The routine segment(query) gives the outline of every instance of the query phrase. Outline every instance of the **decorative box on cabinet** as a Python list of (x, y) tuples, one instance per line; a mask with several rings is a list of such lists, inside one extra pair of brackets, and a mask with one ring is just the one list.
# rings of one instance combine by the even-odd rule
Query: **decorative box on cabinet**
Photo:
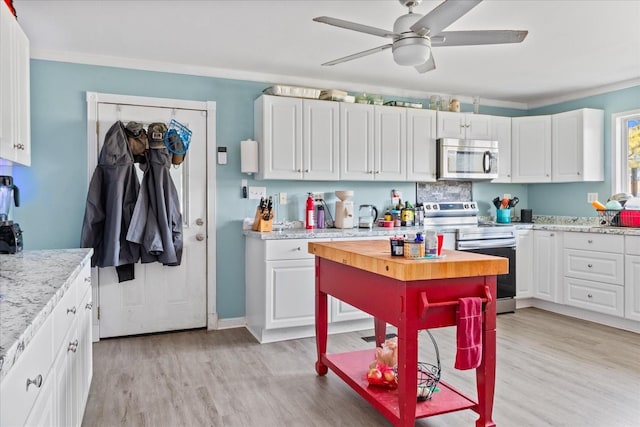
[(402, 108), (387, 106), (375, 106), (367, 104), (358, 104), (340, 103), (340, 144), (341, 148), (340, 165), (340, 179), (347, 180), (367, 180), (405, 181), (407, 176), (406, 169), (406, 108)]
[(640, 236), (625, 236), (625, 287), (624, 285), (625, 294), (624, 298), (625, 304), (625, 318), (633, 320), (640, 321)]
[(492, 130), (491, 126), (492, 116), (468, 113), (451, 112), (443, 111), (437, 111), (437, 138), (481, 139), (482, 140), (490, 140), (492, 137)]
[(339, 180), (339, 103), (335, 102), (264, 95), (255, 100), (254, 106), (254, 135), (259, 144), (259, 171), (257, 175), (258, 179), (325, 180)]
[(0, 2), (0, 157), (24, 165), (29, 166), (31, 162), (30, 150), (30, 67), (29, 40), (4, 2)]
[(594, 233), (566, 232), (564, 238), (564, 278), (565, 304), (585, 309), (620, 317), (624, 315), (624, 236)]
[(511, 165), (512, 177), (511, 182), (519, 183), (551, 182), (551, 116), (541, 116), (517, 117), (512, 118), (512, 161)]
[(595, 109), (581, 109), (552, 115), (552, 182), (604, 181), (604, 111)]

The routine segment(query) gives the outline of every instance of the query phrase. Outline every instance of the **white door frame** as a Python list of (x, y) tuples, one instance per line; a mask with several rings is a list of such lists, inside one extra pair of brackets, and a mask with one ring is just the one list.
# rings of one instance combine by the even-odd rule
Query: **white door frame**
[[(162, 98), (144, 97), (102, 93), (87, 91), (86, 95), (87, 109), (87, 165), (86, 190), (88, 190), (89, 182), (98, 160), (97, 112), (99, 103), (109, 103), (155, 107), (198, 110), (207, 112), (206, 158), (207, 230), (206, 282), (207, 286), (207, 330), (218, 329), (218, 315), (216, 307), (216, 221), (215, 197), (216, 181), (216, 164), (214, 156), (216, 149), (216, 101), (196, 101)], [(99, 293), (97, 268), (92, 268), (92, 295), (95, 308), (99, 305)], [(96, 310), (94, 310), (93, 319), (93, 341), (99, 341), (99, 321)]]

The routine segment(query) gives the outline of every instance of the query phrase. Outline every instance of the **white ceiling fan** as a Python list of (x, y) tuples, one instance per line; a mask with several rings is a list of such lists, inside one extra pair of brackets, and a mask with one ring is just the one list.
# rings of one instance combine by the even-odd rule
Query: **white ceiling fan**
[(394, 23), (393, 32), (361, 24), (330, 17), (322, 16), (312, 20), (347, 29), (392, 39), (392, 43), (350, 55), (322, 64), (324, 66), (329, 66), (359, 58), (391, 48), (394, 60), (397, 64), (405, 66), (414, 66), (419, 73), (424, 73), (436, 68), (431, 49), (436, 47), (515, 43), (523, 42), (529, 31), (509, 30), (456, 31), (442, 31), (482, 1), (483, 0), (446, 0), (426, 15), (414, 13), (412, 9), (420, 4), (422, 0), (398, 0), (402, 5), (408, 7), (410, 13), (400, 16)]

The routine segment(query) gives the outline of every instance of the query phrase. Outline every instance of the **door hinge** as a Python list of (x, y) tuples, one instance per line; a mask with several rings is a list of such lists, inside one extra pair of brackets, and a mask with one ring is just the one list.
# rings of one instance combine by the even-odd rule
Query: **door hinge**
[(99, 121), (96, 121), (96, 134), (99, 135)]
[(97, 319), (100, 320), (100, 306), (98, 306), (97, 309)]

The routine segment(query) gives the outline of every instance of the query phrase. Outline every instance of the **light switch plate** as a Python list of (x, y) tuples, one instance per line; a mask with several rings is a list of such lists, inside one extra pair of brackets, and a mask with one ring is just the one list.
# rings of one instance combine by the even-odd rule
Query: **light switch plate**
[(591, 202), (597, 201), (598, 197), (598, 193), (587, 193), (587, 202), (589, 203), (593, 203)]
[(279, 203), (280, 205), (284, 205), (287, 204), (287, 193), (281, 192), (279, 194)]
[(249, 199), (255, 199), (266, 198), (266, 187), (262, 187), (250, 186), (249, 189)]

